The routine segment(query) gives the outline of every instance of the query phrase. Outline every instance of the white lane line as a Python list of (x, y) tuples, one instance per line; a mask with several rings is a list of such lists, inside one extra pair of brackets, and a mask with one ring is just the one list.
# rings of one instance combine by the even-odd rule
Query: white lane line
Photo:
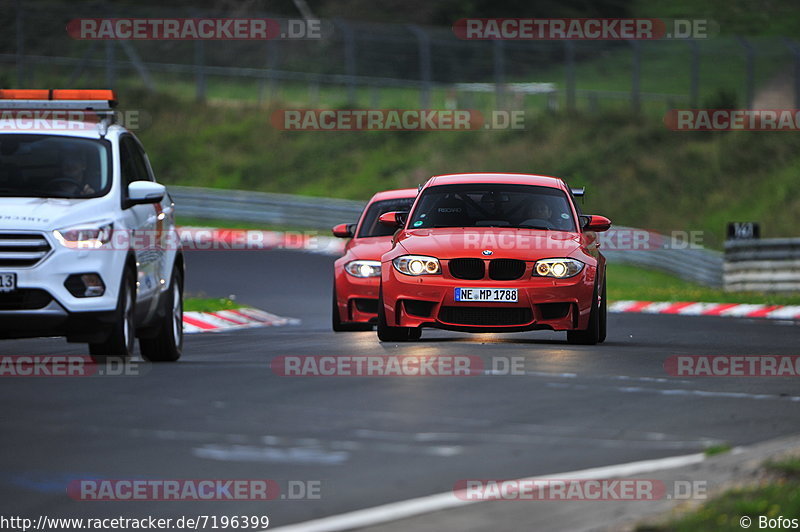
[[(452, 490), (443, 493), (387, 504), (272, 529), (284, 532), (336, 532), (357, 529), (442, 510), (483, 502), (479, 500), (466, 500), (459, 498)], [(640, 461), (562, 473), (518, 479), (518, 483), (538, 481), (555, 478), (566, 480), (573, 480), (591, 478), (609, 478), (629, 476), (681, 467), (701, 462), (706, 458), (703, 453), (692, 454), (666, 458)]]

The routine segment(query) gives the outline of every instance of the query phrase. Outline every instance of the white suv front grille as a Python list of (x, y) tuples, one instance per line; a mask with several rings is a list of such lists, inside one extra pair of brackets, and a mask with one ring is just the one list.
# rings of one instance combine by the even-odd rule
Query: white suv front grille
[(49, 252), (51, 248), (48, 242), (43, 235), (35, 233), (22, 233), (0, 232), (0, 268), (5, 267), (30, 267), (35, 265), (43, 259)]

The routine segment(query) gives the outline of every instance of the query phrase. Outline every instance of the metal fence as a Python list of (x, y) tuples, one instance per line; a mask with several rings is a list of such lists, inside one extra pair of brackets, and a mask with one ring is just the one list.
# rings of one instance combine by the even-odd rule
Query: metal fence
[[(326, 231), (336, 224), (356, 222), (364, 206), (363, 202), (335, 199), (245, 191), (235, 191), (192, 187), (170, 186), (169, 190), (176, 203), (176, 211), (179, 216), (207, 219), (242, 221), (295, 228), (305, 228)], [(722, 272), (723, 260), (720, 252), (697, 247), (686, 249), (682, 243), (669, 236), (657, 235), (662, 249), (600, 249), (610, 262), (636, 265), (661, 270), (689, 281), (709, 286), (718, 287), (722, 285)], [(617, 225), (608, 232), (612, 240), (615, 232), (630, 234), (641, 230)]]
[(800, 238), (777, 238), (769, 239), (734, 240), (725, 243), (724, 280), (725, 289), (731, 291), (756, 291), (795, 292), (800, 291)]
[(287, 227), (326, 230), (339, 223), (349, 223), (357, 221), (365, 204), (364, 202), (336, 199), (247, 191), (212, 189), (196, 187), (170, 186), (168, 191), (175, 201), (178, 215), (195, 218), (240, 221)]
[[(200, 100), (211, 98), (249, 99), (263, 102), (288, 101), (311, 105), (381, 106), (387, 103), (436, 107), (440, 106), (518, 108), (532, 105), (590, 109), (613, 105), (637, 109), (646, 105), (699, 107), (708, 103), (750, 107), (757, 104), (759, 86), (788, 93), (790, 101), (782, 107), (800, 107), (800, 48), (791, 39), (726, 37), (678, 41), (468, 41), (458, 39), (450, 28), (397, 24), (370, 24), (339, 19), (326, 22), (334, 31), (318, 40), (218, 41), (78, 41), (68, 36), (65, 27), (68, 20), (84, 17), (275, 17), (238, 6), (234, 13), (101, 3), (51, 4), (43, 1), (17, 1), (14, 8), (0, 9), (0, 24), (9, 30), (0, 35), (0, 85), (23, 87), (75, 86), (142, 87), (152, 91), (192, 93)], [(543, 97), (518, 88), (530, 82), (552, 83), (556, 88)], [(490, 96), (470, 89), (477, 83), (492, 83)], [(398, 95), (398, 90), (417, 95), (409, 102)], [(733, 93), (720, 101), (719, 90)]]
[[(662, 248), (658, 249), (636, 249), (636, 245), (628, 249), (605, 249), (601, 247), (601, 251), (609, 262), (635, 265), (663, 271), (688, 281), (712, 287), (721, 287), (723, 283), (723, 254), (719, 251), (707, 249), (697, 245), (687, 246), (685, 242), (666, 235), (658, 235)], [(628, 235), (640, 231), (647, 233), (646, 231), (622, 226), (615, 226), (608, 231), (612, 239), (615, 232)]]

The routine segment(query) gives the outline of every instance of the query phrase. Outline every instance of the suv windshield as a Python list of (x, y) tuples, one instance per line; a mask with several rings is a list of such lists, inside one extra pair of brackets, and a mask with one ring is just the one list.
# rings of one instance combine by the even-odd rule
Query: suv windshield
[(98, 197), (104, 195), (110, 187), (110, 151), (108, 141), (52, 135), (22, 135), (2, 134), (0, 138), (0, 197), (39, 197), (84, 198)]
[(572, 210), (565, 194), (561, 190), (548, 187), (508, 184), (465, 184), (433, 186), (423, 192), (408, 226), (409, 229), (441, 227), (504, 227), (541, 229), (565, 231), (576, 231), (576, 226)]
[(392, 236), (397, 229), (380, 224), (378, 221), (379, 216), (387, 212), (399, 211), (408, 212), (416, 198), (401, 198), (397, 199), (378, 201), (371, 204), (364, 215), (364, 219), (358, 234), (357, 238), (372, 237)]

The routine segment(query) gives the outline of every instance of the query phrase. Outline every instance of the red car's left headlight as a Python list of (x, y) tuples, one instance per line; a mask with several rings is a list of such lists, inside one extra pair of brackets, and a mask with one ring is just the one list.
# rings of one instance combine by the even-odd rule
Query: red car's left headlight
[(347, 273), (355, 277), (363, 278), (374, 277), (379, 277), (381, 274), (381, 264), (379, 261), (359, 260), (355, 260), (347, 263), (344, 268)]

